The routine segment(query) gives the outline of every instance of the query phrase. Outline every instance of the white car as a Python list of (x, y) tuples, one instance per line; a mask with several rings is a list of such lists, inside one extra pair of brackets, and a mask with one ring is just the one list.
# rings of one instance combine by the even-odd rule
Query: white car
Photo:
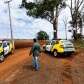
[(7, 41), (3, 41), (3, 45), (4, 51), (4, 56), (8, 54), (10, 49), (9, 43)]
[(55, 41), (51, 40), (53, 41), (48, 41), (44, 47), (45, 51), (47, 51), (53, 53), (54, 56), (57, 56), (57, 54), (64, 54), (62, 53), (67, 54), (69, 53), (70, 54), (75, 52), (75, 48), (72, 42), (68, 40), (53, 40)]
[(51, 50), (51, 49), (55, 43), (55, 41), (47, 41), (46, 45), (45, 46), (45, 51), (46, 51), (50, 52)]

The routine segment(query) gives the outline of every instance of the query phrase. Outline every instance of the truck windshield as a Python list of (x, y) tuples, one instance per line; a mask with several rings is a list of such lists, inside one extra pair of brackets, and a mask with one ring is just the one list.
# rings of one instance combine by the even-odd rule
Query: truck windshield
[(7, 44), (5, 43), (3, 43), (3, 47), (7, 47)]
[(47, 42), (46, 45), (50, 45), (50, 42)]
[(65, 40), (62, 42), (66, 44), (71, 44), (71, 41)]
[(56, 42), (57, 41), (52, 41), (51, 45), (52, 44), (53, 46)]

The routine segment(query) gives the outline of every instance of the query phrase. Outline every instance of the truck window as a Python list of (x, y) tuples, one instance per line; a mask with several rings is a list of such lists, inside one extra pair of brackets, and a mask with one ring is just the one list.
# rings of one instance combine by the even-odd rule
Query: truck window
[(53, 46), (56, 42), (57, 41), (52, 41), (51, 45), (52, 44)]
[(10, 45), (10, 43), (7, 43), (7, 45)]
[(0, 43), (0, 48), (2, 45), (2, 43)]
[(56, 44), (59, 44), (59, 41), (56, 41)]
[(7, 47), (7, 44), (5, 43), (3, 43), (3, 47)]
[(49, 40), (46, 44), (46, 45), (50, 45), (51, 44)]

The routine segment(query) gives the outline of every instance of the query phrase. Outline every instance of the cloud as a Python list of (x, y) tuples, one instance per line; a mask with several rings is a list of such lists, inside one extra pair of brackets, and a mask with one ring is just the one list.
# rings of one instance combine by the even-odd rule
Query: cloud
[[(18, 38), (22, 39), (20, 38), (24, 39), (23, 38), (27, 39), (30, 38), (28, 39), (33, 38), (36, 36), (37, 32), (41, 31), (39, 30), (43, 30), (46, 31), (49, 35), (51, 39), (52, 37), (52, 31), (51, 33), (52, 29), (52, 25), (47, 21), (43, 19), (44, 20), (40, 19), (36, 19), (32, 17), (27, 16), (26, 14), (26, 10), (24, 9), (25, 8), (21, 9), (19, 7), (21, 3), (21, 0), (12, 0), (12, 2), (10, 2), (11, 13), (12, 23), (13, 34), (14, 38)], [(4, 3), (4, 0), (0, 1), (0, 20), (1, 18), (0, 23), (0, 30), (1, 30), (0, 34), (0, 38), (10, 38), (10, 32), (9, 19), (8, 8), (7, 4)]]
[[(53, 25), (51, 23), (44, 19), (38, 18), (40, 19), (36, 19), (32, 17), (26, 15), (26, 10), (24, 8), (20, 9), (19, 6), (21, 5), (21, 1), (23, 0), (12, 0), (12, 2), (10, 4), (11, 12), (12, 24), (13, 34), (14, 38), (21, 39), (28, 39), (36, 37), (37, 32), (41, 31), (42, 30), (47, 32), (51, 39), (53, 36)], [(10, 38), (10, 30), (9, 21), (8, 8), (7, 4), (4, 3), (4, 0), (0, 0), (0, 32), (1, 30), (0, 34), (0, 38)], [(65, 8), (67, 9), (62, 10), (60, 14), (58, 25), (58, 37), (61, 38), (65, 38), (65, 31), (64, 26), (62, 22), (62, 18), (63, 20), (65, 15), (70, 18), (70, 12), (69, 8)], [(72, 33), (71, 35), (71, 33), (67, 33), (68, 38), (71, 38)]]

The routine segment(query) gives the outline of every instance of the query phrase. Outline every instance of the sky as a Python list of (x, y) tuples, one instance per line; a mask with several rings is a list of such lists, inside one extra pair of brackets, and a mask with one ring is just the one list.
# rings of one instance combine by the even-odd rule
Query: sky
[[(21, 3), (21, 0), (12, 0), (11, 4), (10, 2), (11, 13), (12, 25), (13, 33), (13, 37), (16, 39), (31, 39), (36, 37), (37, 33), (38, 32), (42, 30), (46, 32), (47, 32), (47, 33), (49, 36), (51, 40), (53, 37), (53, 25), (51, 23), (44, 19), (39, 18), (37, 19), (34, 18), (26, 15), (26, 9), (22, 8), (21, 10), (19, 7)], [(6, 38), (10, 38), (10, 31), (9, 18), (8, 11), (8, 7), (6, 3), (3, 3), (7, 0), (0, 0), (0, 39)], [(61, 12), (59, 17), (58, 28), (58, 38), (62, 38), (65, 39), (65, 32), (63, 20), (64, 20), (64, 16), (66, 17), (68, 21), (72, 18), (70, 18), (70, 13), (69, 8), (67, 8), (62, 11)], [(72, 34), (68, 32), (67, 34), (67, 37), (70, 38), (71, 38)], [(69, 26), (71, 25), (67, 25), (67, 29)], [(34, 0), (29, 0), (32, 1)], [(68, 29), (66, 30), (68, 31)]]

